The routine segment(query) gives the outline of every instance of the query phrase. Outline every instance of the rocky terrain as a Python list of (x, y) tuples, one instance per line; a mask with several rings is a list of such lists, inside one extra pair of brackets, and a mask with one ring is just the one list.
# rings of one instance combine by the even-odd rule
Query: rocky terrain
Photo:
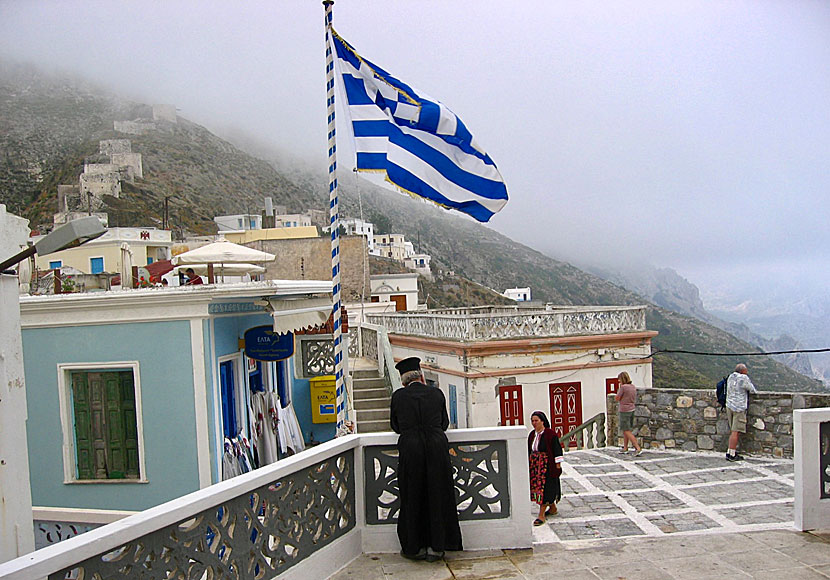
[[(170, 225), (175, 235), (214, 232), (213, 215), (261, 211), (264, 196), (293, 212), (329, 207), (325, 167), (312, 171), (280, 160), (268, 162), (249, 154), (198, 125), (183, 119), (141, 136), (116, 134), (112, 121), (148, 118), (149, 106), (126, 102), (80, 84), (0, 66), (0, 200), (13, 212), (30, 219), (33, 228), (48, 227), (56, 210), (56, 185), (76, 183), (86, 157), (97, 155), (99, 139), (130, 138), (133, 151), (143, 155), (144, 178), (123, 186), (121, 198), (107, 200), (111, 226), (161, 225), (164, 197), (170, 198)], [(690, 350), (708, 352), (747, 352), (755, 347), (709, 323), (671, 310), (667, 303), (680, 301), (679, 296), (666, 294), (663, 305), (656, 298), (640, 294), (522, 245), (478, 223), (427, 204), (355, 181), (352, 175), (340, 175), (341, 215), (369, 219), (382, 231), (403, 233), (422, 252), (432, 255), (432, 270), (441, 274), (433, 281), (422, 281), (422, 300), (429, 299), (430, 307), (494, 303), (498, 292), (510, 287), (531, 286), (536, 300), (564, 305), (648, 305), (647, 327), (660, 333), (652, 343), (657, 350)], [(666, 387), (714, 388), (715, 382), (735, 365), (736, 357), (657, 352), (653, 363), (654, 385)], [(762, 389), (818, 391), (822, 385), (765, 356), (753, 361), (753, 379)]]

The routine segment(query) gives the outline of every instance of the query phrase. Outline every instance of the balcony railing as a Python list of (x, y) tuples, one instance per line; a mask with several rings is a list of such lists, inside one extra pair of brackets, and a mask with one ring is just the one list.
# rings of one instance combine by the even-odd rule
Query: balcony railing
[(367, 314), (369, 322), (384, 327), (392, 334), (410, 335), (461, 341), (482, 341), (506, 339), (595, 335), (646, 331), (645, 306), (609, 307), (573, 307), (542, 309), (531, 309), (516, 307), (495, 307), (434, 310), (423, 312), (400, 312), (392, 314)]
[[(0, 565), (0, 577), (9, 580), (84, 578), (128, 579), (149, 578), (284, 578), (326, 578), (362, 553), (397, 552), (399, 548), (395, 525), (398, 510), (395, 433), (350, 435), (323, 444), (289, 458), (90, 531)], [(465, 548), (475, 550), (531, 546), (530, 507), (525, 427), (449, 430), (459, 513)]]

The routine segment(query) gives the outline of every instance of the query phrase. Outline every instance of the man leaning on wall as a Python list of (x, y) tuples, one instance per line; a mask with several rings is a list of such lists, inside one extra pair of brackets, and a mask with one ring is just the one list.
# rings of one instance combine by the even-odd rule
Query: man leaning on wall
[(739, 461), (745, 459), (737, 453), (737, 448), (741, 432), (746, 434), (747, 420), (748, 394), (758, 392), (747, 375), (748, 371), (746, 364), (740, 363), (736, 367), (734, 372), (728, 377), (726, 402), (727, 418), (730, 430), (730, 434), (726, 456), (726, 461)]

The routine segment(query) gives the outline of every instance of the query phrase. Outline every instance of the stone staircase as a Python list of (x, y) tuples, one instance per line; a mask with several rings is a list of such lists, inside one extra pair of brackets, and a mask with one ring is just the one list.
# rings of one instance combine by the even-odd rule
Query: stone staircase
[(366, 369), (362, 370), (353, 370), (352, 375), (352, 388), (356, 415), (357, 433), (366, 433), (391, 431), (389, 419), (390, 415), (390, 404), (391, 396), (388, 390), (384, 379), (380, 377), (377, 369)]

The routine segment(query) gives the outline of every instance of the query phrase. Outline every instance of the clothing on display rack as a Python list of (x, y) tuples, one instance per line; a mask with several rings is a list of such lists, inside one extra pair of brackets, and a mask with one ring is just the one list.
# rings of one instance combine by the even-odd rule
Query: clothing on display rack
[(280, 430), (280, 449), (285, 454), (294, 454), (304, 450), (305, 445), (301, 430), (292, 404), (290, 403), (285, 407), (278, 407), (280, 423), (282, 427)]
[(278, 416), (276, 410), (279, 406), (279, 400), (276, 393), (263, 391), (252, 393), (251, 397), (252, 433), (252, 438), (258, 460), (259, 467), (273, 463), (279, 459), (278, 450)]
[(235, 438), (231, 439), (226, 437), (224, 440), (224, 448), (222, 464), (222, 479), (226, 480), (244, 473), (250, 472), (253, 468), (253, 458), (250, 444), (247, 438), (240, 432)]

